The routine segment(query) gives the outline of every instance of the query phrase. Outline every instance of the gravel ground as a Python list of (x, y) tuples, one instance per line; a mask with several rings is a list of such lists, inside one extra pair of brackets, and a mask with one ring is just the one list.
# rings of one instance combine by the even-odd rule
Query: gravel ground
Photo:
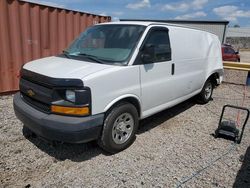
[[(86, 144), (63, 144), (54, 146), (38, 138), (28, 137), (24, 137), (22, 131), (22, 124), (14, 115), (12, 104), (12, 96), (4, 96), (0, 97), (0, 187), (122, 187), (177, 187), (189, 177), (203, 168), (207, 168), (202, 171), (196, 176), (185, 183), (181, 187), (250, 187), (250, 123), (247, 125), (241, 145), (233, 146), (231, 141), (220, 138), (216, 139), (211, 135), (217, 127), (222, 107), (225, 104), (242, 105), (243, 93), (244, 86), (236, 84), (232, 84), (224, 83), (214, 91), (213, 101), (205, 105), (198, 105), (193, 100), (189, 100), (175, 107), (157, 114), (145, 120), (141, 121), (136, 140), (133, 145), (126, 150), (114, 155), (109, 155), (104, 152), (93, 142)], [(229, 72), (231, 78), (243, 78), (242, 72)], [(250, 87), (247, 87), (247, 94), (244, 106), (250, 106)], [(211, 166), (206, 167), (212, 162)]]

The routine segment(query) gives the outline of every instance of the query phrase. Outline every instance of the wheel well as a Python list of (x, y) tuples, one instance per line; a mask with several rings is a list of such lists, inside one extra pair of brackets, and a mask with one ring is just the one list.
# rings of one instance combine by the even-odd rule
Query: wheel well
[(141, 107), (139, 102), (136, 98), (132, 97), (128, 97), (124, 98), (118, 101), (111, 106), (108, 110), (108, 111), (118, 104), (124, 102), (130, 103), (135, 106), (135, 109), (136, 107), (138, 113), (138, 117), (142, 116), (141, 115)]
[(214, 73), (211, 75), (210, 76), (207, 80), (211, 80), (211, 81), (214, 86), (218, 86), (217, 79), (219, 79), (219, 74), (218, 73)]

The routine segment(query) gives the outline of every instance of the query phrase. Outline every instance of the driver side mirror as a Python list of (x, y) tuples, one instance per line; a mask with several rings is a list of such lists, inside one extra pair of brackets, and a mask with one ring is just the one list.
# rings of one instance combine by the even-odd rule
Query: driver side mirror
[(149, 64), (154, 62), (155, 53), (155, 49), (154, 45), (150, 44), (147, 44), (143, 47), (141, 55), (141, 60), (142, 60), (144, 64)]

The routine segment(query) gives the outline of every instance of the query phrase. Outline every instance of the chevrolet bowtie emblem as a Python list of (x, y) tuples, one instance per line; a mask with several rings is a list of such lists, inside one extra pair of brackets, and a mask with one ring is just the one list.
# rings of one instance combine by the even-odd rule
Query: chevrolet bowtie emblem
[(27, 94), (31, 97), (35, 95), (34, 91), (32, 89), (28, 89), (30, 90), (27, 90)]

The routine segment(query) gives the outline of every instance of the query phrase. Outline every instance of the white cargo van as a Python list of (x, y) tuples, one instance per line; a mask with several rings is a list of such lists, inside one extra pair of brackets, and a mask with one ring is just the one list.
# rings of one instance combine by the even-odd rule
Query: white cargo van
[(107, 151), (112, 153), (121, 151), (133, 143), (138, 126), (139, 120), (171, 107), (194, 96), (198, 98), (201, 103), (206, 103), (211, 99), (213, 88), (221, 83), (223, 75), (223, 70), (220, 43), (216, 35), (203, 31), (175, 25), (147, 22), (113, 22), (92, 26), (84, 32), (60, 55), (36, 60), (25, 64), (21, 70), (20, 91), (14, 97), (14, 107), (16, 115), (24, 124), (24, 128), (48, 140), (76, 143), (87, 142), (93, 140), (98, 140), (99, 145)]

